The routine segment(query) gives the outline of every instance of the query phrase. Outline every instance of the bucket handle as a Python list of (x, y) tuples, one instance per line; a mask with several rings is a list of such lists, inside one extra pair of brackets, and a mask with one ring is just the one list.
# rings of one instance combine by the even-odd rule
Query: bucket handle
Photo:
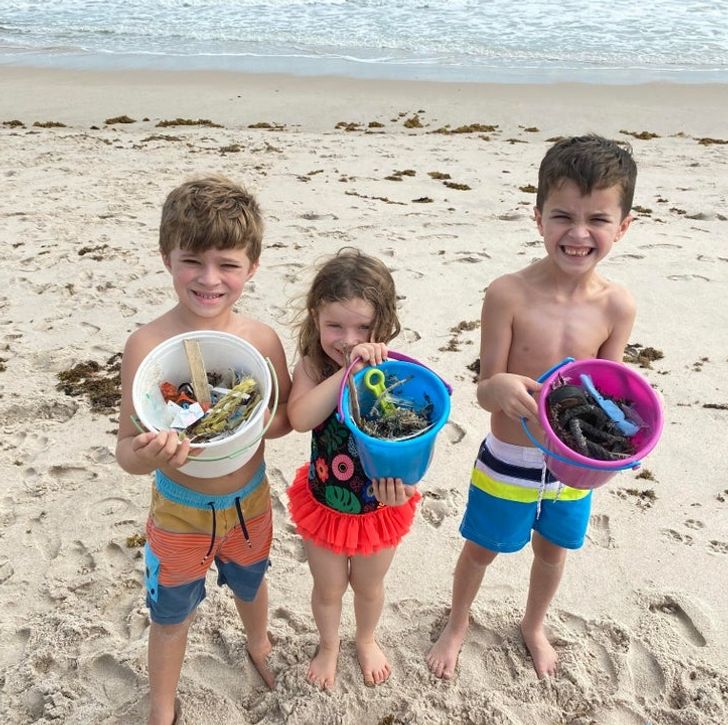
[[(200, 463), (213, 462), (217, 462), (236, 457), (260, 442), (271, 425), (278, 408), (279, 400), (279, 388), (277, 375), (270, 359), (266, 356), (265, 360), (270, 370), (273, 384), (272, 394), (274, 399), (271, 414), (268, 421), (259, 435), (251, 442), (243, 447), (224, 456), (205, 458), (197, 458), (194, 456), (189, 457), (189, 462), (195, 461)], [(146, 432), (135, 415), (131, 415), (131, 420), (140, 433)]]
[[(452, 386), (433, 370), (423, 363), (407, 355), (389, 349), (387, 356), (389, 358), (418, 365), (428, 370), (438, 377), (445, 387), (449, 395), (452, 395)], [(343, 403), (344, 391), (351, 371), (360, 358), (358, 357), (351, 361), (344, 373), (340, 387), (339, 392), (337, 408), (337, 418), (342, 424), (344, 420), (343, 407)]]
[[(536, 439), (528, 427), (527, 421), (526, 417), (521, 417), (521, 424), (524, 431), (531, 442), (545, 454), (554, 459), (566, 464), (576, 467), (591, 470), (603, 470), (603, 469), (576, 461), (565, 457), (549, 449)], [(565, 365), (575, 361), (574, 357), (567, 357), (540, 375), (537, 379), (537, 383), (543, 383), (555, 372)], [(619, 471), (638, 468), (641, 464), (641, 460), (632, 463), (608, 469), (611, 471)]]

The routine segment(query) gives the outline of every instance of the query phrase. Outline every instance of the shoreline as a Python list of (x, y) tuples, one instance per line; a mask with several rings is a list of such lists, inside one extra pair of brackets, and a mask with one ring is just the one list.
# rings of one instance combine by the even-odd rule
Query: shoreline
[(245, 74), (223, 71), (78, 71), (0, 66), (0, 91), (6, 100), (0, 122), (17, 119), (29, 125), (37, 121), (58, 121), (71, 125), (103, 123), (106, 118), (127, 114), (135, 119), (181, 117), (206, 118), (225, 125), (246, 125), (263, 122), (296, 126), (299, 130), (320, 132), (340, 121), (364, 123), (376, 120), (388, 126), (396, 116), (426, 111), (428, 123), (451, 124), (481, 123), (507, 125), (511, 120), (526, 127), (535, 126), (548, 133), (570, 134), (592, 131), (615, 134), (623, 129), (640, 132), (645, 130), (663, 135), (681, 133), (720, 137), (725, 131), (724, 119), (728, 108), (728, 84), (691, 84), (653, 83), (631, 86), (568, 83), (548, 84), (498, 84), (354, 79), (329, 76), (305, 77), (276, 74)]
[(370, 59), (343, 52), (339, 55), (310, 55), (293, 49), (270, 55), (180, 54), (88, 51), (81, 48), (52, 50), (29, 48), (18, 49), (16, 53), (0, 48), (0, 66), (55, 70), (101, 72), (161, 72), (184, 73), (192, 72), (231, 73), (242, 75), (292, 75), (300, 78), (333, 77), (345, 80), (357, 80), (478, 84), (549, 85), (567, 83), (631, 86), (653, 83), (672, 83), (680, 85), (728, 84), (728, 67), (677, 68), (667, 65), (656, 67), (633, 65), (616, 66), (580, 65), (545, 58), (526, 61), (495, 59), (488, 65), (440, 64), (428, 58), (396, 59)]

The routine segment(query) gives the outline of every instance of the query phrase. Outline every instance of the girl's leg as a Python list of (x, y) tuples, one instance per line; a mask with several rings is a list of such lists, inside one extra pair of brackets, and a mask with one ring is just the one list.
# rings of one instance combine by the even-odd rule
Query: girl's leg
[(268, 595), (266, 579), (263, 579), (254, 599), (249, 603), (234, 596), (235, 604), (244, 626), (247, 640), (246, 647), (251, 660), (267, 686), (272, 689), (275, 684), (275, 678), (267, 663), (267, 658), (271, 651), (272, 647), (268, 633)]
[(426, 658), (429, 668), (437, 677), (449, 679), (453, 676), (459, 653), (467, 631), (471, 606), (479, 590), (487, 567), (496, 558), (497, 553), (476, 544), (470, 540), (466, 540), (456, 566), (453, 578), (452, 605), (447, 623), (437, 641), (430, 650)]
[(567, 550), (550, 542), (534, 530), (532, 538), (532, 547), (534, 554), (526, 610), (521, 623), (521, 631), (526, 645), (532, 658), (538, 676), (542, 677), (555, 674), (557, 658), (557, 653), (545, 635), (544, 622), (547, 610), (558, 588), (564, 569)]
[(373, 686), (387, 680), (392, 671), (385, 655), (375, 640), (375, 630), (382, 612), (384, 601), (384, 578), (394, 557), (396, 548), (388, 548), (370, 556), (354, 556), (351, 560), (350, 582), (354, 593), (354, 604), (356, 624), (356, 642), (357, 654), (366, 685)]
[(150, 686), (150, 702), (149, 725), (171, 725), (175, 716), (175, 695), (184, 657), (189, 627), (195, 616), (194, 612), (179, 624), (162, 624), (151, 622), (148, 645), (148, 666)]
[(340, 643), (339, 630), (343, 596), (348, 586), (349, 572), (349, 560), (345, 555), (339, 555), (304, 540), (304, 547), (306, 551), (310, 570), (313, 577), (313, 587), (311, 599), (313, 615), (319, 632), (320, 639), (316, 654), (311, 662), (307, 676), (310, 681), (325, 689), (332, 687), (334, 683)]

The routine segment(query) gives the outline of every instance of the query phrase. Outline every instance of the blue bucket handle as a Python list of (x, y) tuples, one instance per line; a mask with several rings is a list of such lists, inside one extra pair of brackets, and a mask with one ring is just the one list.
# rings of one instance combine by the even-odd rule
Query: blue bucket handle
[[(536, 439), (528, 427), (527, 420), (525, 417), (521, 417), (521, 424), (524, 431), (531, 442), (545, 454), (563, 463), (576, 467), (591, 470), (605, 470), (595, 466), (591, 466), (565, 457), (548, 449), (541, 442)], [(576, 360), (572, 357), (567, 357), (540, 375), (537, 379), (538, 384), (546, 381), (551, 375), (564, 366)], [(608, 469), (611, 471), (619, 471), (638, 468), (641, 464), (641, 460), (632, 463)]]
[[(437, 373), (422, 362), (404, 354), (389, 349), (387, 356), (389, 358), (418, 365), (428, 370), (441, 381), (450, 395), (452, 395), (452, 386)], [(339, 391), (337, 410), (337, 417), (340, 423), (344, 423), (343, 403), (344, 391), (349, 376), (354, 366), (361, 358), (357, 358), (351, 361), (345, 371)]]

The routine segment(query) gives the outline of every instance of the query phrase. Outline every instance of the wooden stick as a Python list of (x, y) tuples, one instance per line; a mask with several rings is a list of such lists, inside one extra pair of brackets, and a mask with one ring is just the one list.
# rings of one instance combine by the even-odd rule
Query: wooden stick
[(185, 339), (183, 342), (190, 371), (191, 383), (196, 399), (205, 412), (211, 407), (211, 397), (204, 362), (198, 341), (193, 339)]
[[(361, 429), (361, 419), (360, 408), (357, 389), (353, 379), (353, 374), (350, 373), (347, 379), (347, 384), (350, 394), (351, 414), (356, 426)], [(348, 348), (345, 352), (345, 364), (348, 368), (351, 362), (350, 357), (350, 351)]]

